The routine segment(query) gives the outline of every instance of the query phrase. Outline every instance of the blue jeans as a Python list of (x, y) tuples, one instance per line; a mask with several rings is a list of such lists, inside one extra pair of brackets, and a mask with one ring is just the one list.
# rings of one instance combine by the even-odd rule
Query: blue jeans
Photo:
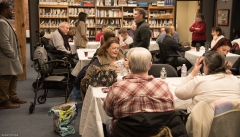
[(68, 98), (73, 101), (77, 101), (76, 100), (80, 94), (80, 89), (78, 89), (74, 86)]

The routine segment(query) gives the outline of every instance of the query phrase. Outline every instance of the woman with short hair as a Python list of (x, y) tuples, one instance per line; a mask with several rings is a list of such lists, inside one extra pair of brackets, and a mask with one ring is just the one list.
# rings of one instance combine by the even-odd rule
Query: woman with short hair
[(196, 16), (196, 22), (194, 23), (193, 24), (189, 29), (190, 32), (192, 32), (192, 47), (196, 47), (196, 43), (200, 43), (203, 46), (205, 44), (206, 40), (206, 23), (204, 21), (204, 15), (202, 13), (198, 13)]
[[(204, 100), (226, 98), (232, 99), (240, 97), (240, 90), (239, 81), (236, 77), (231, 74), (228, 74), (226, 71), (227, 69), (225, 57), (221, 54), (215, 51), (208, 51), (210, 52), (206, 53), (204, 57), (199, 57), (196, 61), (194, 68), (190, 74), (178, 85), (175, 91), (176, 98), (177, 97), (183, 100), (192, 99), (192, 103), (188, 106), (188, 112), (191, 112), (192, 109), (199, 101)], [(204, 65), (204, 70), (205, 76), (197, 76), (199, 71), (202, 66), (202, 61)]]

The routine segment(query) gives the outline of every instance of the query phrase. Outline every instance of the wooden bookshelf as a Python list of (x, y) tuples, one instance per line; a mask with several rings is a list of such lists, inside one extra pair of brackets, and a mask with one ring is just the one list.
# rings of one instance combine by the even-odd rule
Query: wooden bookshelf
[(106, 24), (110, 26), (115, 26), (118, 30), (122, 27), (130, 28), (133, 23), (133, 17), (134, 9), (138, 7), (139, 8), (144, 8), (147, 14), (146, 16), (146, 20), (149, 24), (150, 27), (153, 34), (152, 36), (153, 38), (157, 37), (161, 27), (165, 27), (169, 24), (174, 22), (174, 6), (139, 6), (135, 7), (131, 6), (88, 6), (70, 5), (47, 5), (39, 4), (39, 30), (43, 30), (50, 35), (58, 26), (60, 22), (65, 21), (69, 22), (71, 26), (75, 26), (74, 25), (77, 20), (79, 12), (84, 12), (88, 14), (88, 17), (86, 23), (88, 27), (87, 30), (88, 36), (90, 40), (94, 40), (97, 33), (97, 31), (101, 30), (101, 25)]

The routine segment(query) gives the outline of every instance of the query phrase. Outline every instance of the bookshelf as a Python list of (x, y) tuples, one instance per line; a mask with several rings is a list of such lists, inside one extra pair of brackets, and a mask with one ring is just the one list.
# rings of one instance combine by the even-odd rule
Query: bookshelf
[(68, 6), (66, 5), (38, 5), (39, 15), (39, 29), (40, 31), (43, 30), (45, 31), (45, 36), (48, 38), (50, 38), (51, 33), (58, 27), (61, 22), (69, 22), (68, 13)]
[(130, 28), (134, 22), (133, 17), (134, 9), (138, 7), (139, 8), (144, 8), (147, 14), (145, 18), (147, 22), (148, 22), (152, 32), (152, 38), (156, 38), (160, 32), (160, 28), (166, 26), (171, 23), (173, 24), (174, 20), (174, 6), (150, 6), (152, 5), (146, 6), (107, 6), (81, 6), (77, 4), (71, 2), (66, 5), (53, 5), (39, 4), (38, 9), (39, 7), (39, 31), (43, 30), (46, 32), (47, 38), (50, 38), (51, 33), (57, 28), (60, 22), (65, 21), (69, 22), (70, 26), (75, 26), (75, 22), (77, 21), (79, 11), (80, 12), (84, 12), (88, 14), (88, 17), (86, 22), (87, 26), (87, 34), (90, 41), (94, 41), (96, 35), (98, 31), (101, 31), (101, 25), (105, 24), (116, 27), (116, 35), (118, 35), (118, 30), (122, 27)]
[(152, 32), (152, 38), (157, 38), (157, 37), (160, 33), (160, 29), (161, 27), (165, 27), (172, 23), (173, 26), (174, 20), (174, 6), (149, 6), (148, 9), (148, 22)]

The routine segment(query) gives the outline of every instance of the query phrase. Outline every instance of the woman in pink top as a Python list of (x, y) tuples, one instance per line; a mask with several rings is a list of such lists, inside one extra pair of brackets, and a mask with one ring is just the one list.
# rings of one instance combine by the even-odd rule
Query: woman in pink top
[(196, 43), (200, 43), (203, 46), (206, 41), (206, 23), (202, 20), (204, 20), (204, 15), (202, 13), (198, 13), (196, 17), (196, 21), (189, 29), (190, 32), (192, 32), (192, 47), (196, 47)]

